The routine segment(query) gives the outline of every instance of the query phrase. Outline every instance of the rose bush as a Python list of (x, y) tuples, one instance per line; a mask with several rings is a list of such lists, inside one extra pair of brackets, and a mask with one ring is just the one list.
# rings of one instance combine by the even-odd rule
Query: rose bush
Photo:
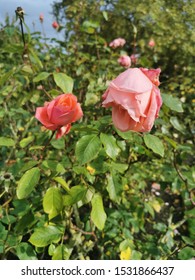
[(45, 102), (44, 107), (37, 107), (35, 117), (48, 129), (53, 131), (57, 130), (56, 139), (58, 139), (69, 132), (71, 127), (71, 123), (76, 121), (82, 117), (83, 113), (80, 105), (77, 101), (77, 97), (70, 93), (68, 94), (63, 94), (57, 97), (53, 100), (50, 102)]
[(159, 82), (158, 78), (160, 73), (160, 69), (153, 69), (149, 70), (145, 68), (133, 68), (127, 70), (119, 75), (118, 77), (111, 82), (108, 88), (102, 97), (103, 99), (102, 107), (112, 107), (112, 119), (114, 124), (116, 128), (124, 132), (130, 130), (134, 131), (145, 132), (150, 131), (153, 125), (155, 120), (158, 116), (159, 111), (162, 104), (162, 100), (160, 95), (160, 91), (158, 88)]

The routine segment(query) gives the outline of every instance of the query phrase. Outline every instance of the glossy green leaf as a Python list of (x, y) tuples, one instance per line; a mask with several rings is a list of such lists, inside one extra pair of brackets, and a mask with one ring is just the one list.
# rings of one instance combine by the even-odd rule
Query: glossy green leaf
[(33, 82), (37, 82), (47, 79), (50, 75), (50, 73), (46, 72), (42, 72), (38, 74), (33, 80)]
[(57, 86), (65, 93), (72, 93), (73, 89), (73, 82), (72, 78), (63, 73), (59, 73), (55, 72), (56, 73), (53, 73), (54, 80)]
[(57, 226), (48, 225), (50, 226), (46, 226), (38, 228), (35, 231), (31, 236), (29, 240), (30, 243), (37, 247), (43, 247), (47, 246), (52, 243), (57, 243), (60, 239), (63, 233)]
[(43, 198), (43, 208), (45, 212), (45, 213), (49, 214), (49, 217), (50, 219), (56, 216), (62, 211), (63, 205), (62, 193), (61, 193), (60, 189), (59, 189), (55, 187), (50, 187), (52, 188), (49, 188)]
[(52, 260), (69, 260), (71, 254), (73, 249), (72, 248), (68, 248), (66, 245), (62, 244), (61, 244), (55, 248), (53, 253), (52, 256)]
[(182, 103), (177, 97), (174, 97), (170, 94), (162, 94), (163, 103), (172, 110), (178, 112), (183, 112)]
[(110, 135), (102, 133), (100, 135), (100, 139), (105, 149), (106, 154), (111, 158), (112, 158), (114, 161), (120, 152), (120, 150), (118, 146), (117, 147), (116, 138), (112, 135)]
[(189, 247), (186, 247), (180, 250), (178, 255), (180, 260), (192, 260), (195, 255), (195, 249), (192, 249), (194, 248), (187, 246)]
[(70, 206), (76, 203), (81, 200), (85, 197), (87, 191), (86, 187), (78, 185), (79, 186), (76, 186), (72, 187), (67, 195), (64, 195), (63, 200), (64, 207), (65, 206)]
[(24, 148), (28, 145), (33, 142), (34, 138), (34, 136), (30, 136), (26, 138), (24, 138), (19, 142), (21, 143), (19, 143), (21, 148)]
[(118, 174), (112, 173), (114, 174), (109, 174), (107, 177), (108, 183), (106, 188), (109, 194), (110, 199), (117, 202), (121, 199), (121, 195), (123, 188), (123, 187), (117, 175)]
[(70, 189), (67, 182), (62, 178), (60, 177), (54, 177), (53, 180), (59, 183), (64, 189), (66, 191), (69, 193)]
[(40, 178), (40, 169), (37, 167), (35, 167), (31, 169), (27, 171), (26, 171), (19, 181), (18, 184), (16, 192), (19, 199), (22, 199), (28, 197), (38, 183)]
[(6, 137), (0, 137), (0, 146), (5, 146), (9, 147), (10, 146), (14, 146), (15, 144), (14, 140), (10, 138)]
[(105, 11), (102, 12), (102, 13), (105, 20), (108, 21), (108, 13)]
[(21, 242), (16, 248), (16, 253), (19, 259), (22, 260), (37, 260), (36, 253), (31, 245), (25, 242)]
[(80, 164), (84, 164), (91, 161), (92, 160), (97, 156), (101, 148), (101, 143), (97, 135), (91, 134), (93, 135), (88, 135), (84, 136), (77, 142), (76, 147), (76, 157)]
[(39, 162), (37, 161), (31, 160), (33, 161), (26, 162), (23, 166), (20, 171), (21, 173), (26, 171), (32, 168), (37, 165), (38, 165)]
[(172, 124), (175, 129), (183, 133), (185, 133), (185, 128), (184, 127), (179, 121), (177, 117), (171, 117), (170, 120), (171, 125)]
[(164, 155), (164, 146), (161, 140), (156, 136), (149, 134), (145, 134), (144, 137), (144, 141), (147, 147), (153, 151), (155, 153), (161, 156), (162, 158)]
[(91, 201), (92, 205), (91, 218), (96, 227), (100, 230), (103, 230), (107, 217), (106, 213), (105, 212), (101, 195), (99, 193), (95, 193)]

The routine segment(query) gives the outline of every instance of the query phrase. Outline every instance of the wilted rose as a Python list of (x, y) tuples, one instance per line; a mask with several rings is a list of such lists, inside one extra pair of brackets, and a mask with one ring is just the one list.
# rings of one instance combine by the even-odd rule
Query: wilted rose
[(131, 58), (127, 55), (121, 55), (118, 60), (119, 64), (124, 67), (127, 68), (131, 66)]
[(46, 128), (53, 131), (57, 130), (56, 139), (58, 139), (69, 132), (71, 127), (71, 123), (72, 123), (80, 119), (83, 115), (83, 113), (80, 105), (77, 101), (77, 100), (76, 96), (71, 93), (66, 93), (68, 94), (62, 94), (60, 95), (50, 102), (45, 102), (44, 107), (38, 107), (36, 110), (35, 116), (44, 126)]
[(54, 29), (58, 29), (59, 27), (59, 25), (55, 20), (52, 24), (52, 25)]
[(102, 107), (112, 107), (112, 118), (113, 122), (117, 129), (124, 132), (130, 130), (140, 132), (145, 132), (150, 131), (153, 125), (155, 120), (158, 116), (159, 111), (162, 104), (162, 101), (159, 88), (158, 89), (159, 82), (158, 78), (161, 70), (159, 68), (150, 70), (145, 68), (129, 68), (112, 81), (106, 91), (103, 95), (103, 100)]
[(118, 47), (123, 47), (125, 45), (126, 41), (125, 39), (121, 38), (116, 38), (118, 39), (114, 39), (109, 45), (110, 47), (114, 49)]

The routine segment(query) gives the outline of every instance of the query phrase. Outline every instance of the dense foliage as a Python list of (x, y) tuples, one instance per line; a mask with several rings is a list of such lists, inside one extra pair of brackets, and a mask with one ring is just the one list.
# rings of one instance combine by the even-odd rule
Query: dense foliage
[[(194, 179), (195, 175), (194, 138), (195, 67), (193, 60), (195, 42), (194, 15), (193, 11), (194, 1), (170, 1), (166, 0), (130, 1), (121, 0), (109, 1), (81, 1), (73, 0), (54, 4), (53, 11), (59, 25), (56, 29), (56, 36), (51, 42), (38, 32), (31, 33), (24, 22), (25, 35), (22, 40), (20, 19), (14, 24), (7, 19), (6, 26), (0, 30), (0, 102), (1, 106), (0, 117), (1, 123), (0, 132), (1, 166), (0, 181), (0, 254), (2, 259), (174, 259), (192, 259), (195, 255), (195, 208)], [(131, 67), (161, 68), (160, 85), (163, 101), (159, 117), (150, 133), (120, 132), (112, 124), (111, 111), (101, 107), (101, 97), (111, 80), (124, 70), (117, 61), (120, 54), (135, 55), (136, 59)], [(69, 133), (58, 140), (54, 139), (51, 131), (44, 129), (34, 116), (36, 109), (63, 92), (75, 94), (82, 107), (84, 115), (82, 119), (74, 123)], [(114, 39), (120, 37), (125, 38), (126, 44), (121, 48), (111, 49), (108, 44)], [(58, 41), (57, 32), (65, 32), (65, 41)], [(152, 38), (155, 42), (154, 46), (147, 45)]]

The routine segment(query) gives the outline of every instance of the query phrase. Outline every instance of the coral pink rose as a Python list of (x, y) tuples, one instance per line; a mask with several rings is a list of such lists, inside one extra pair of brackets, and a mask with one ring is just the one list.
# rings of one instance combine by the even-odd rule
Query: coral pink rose
[(118, 38), (114, 40), (109, 44), (110, 47), (114, 49), (118, 47), (123, 47), (126, 42), (126, 40), (122, 38)]
[(52, 25), (54, 29), (58, 29), (59, 27), (59, 25), (55, 20), (52, 24)]
[(58, 139), (69, 132), (71, 127), (71, 123), (75, 122), (83, 116), (83, 113), (79, 103), (78, 104), (76, 96), (70, 93), (66, 94), (62, 94), (60, 95), (50, 102), (45, 102), (44, 107), (38, 107), (36, 110), (35, 117), (48, 129), (53, 131), (57, 130), (56, 139)]
[(126, 68), (130, 67), (131, 65), (131, 58), (127, 55), (123, 55), (119, 57), (118, 61), (120, 65)]
[(130, 130), (140, 132), (145, 132), (150, 131), (153, 125), (155, 120), (158, 116), (159, 111), (162, 104), (162, 100), (160, 95), (160, 91), (158, 87), (159, 83), (159, 76), (161, 69), (155, 69), (149, 70), (145, 68), (129, 68), (112, 81), (106, 91), (102, 96), (103, 100), (102, 107), (112, 107), (112, 118), (113, 122), (117, 129), (123, 132)]

